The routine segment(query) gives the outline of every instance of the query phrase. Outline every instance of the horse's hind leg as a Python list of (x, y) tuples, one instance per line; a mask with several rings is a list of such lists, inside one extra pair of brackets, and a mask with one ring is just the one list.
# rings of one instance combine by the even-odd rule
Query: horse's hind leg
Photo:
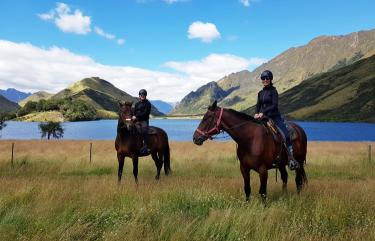
[(281, 165), (280, 164), (279, 169), (281, 176), (281, 178), (283, 182), (282, 187), (283, 192), (286, 192), (287, 190), (288, 175), (285, 165)]
[(162, 160), (158, 158), (158, 156), (156, 152), (154, 152), (153, 154), (152, 152), (152, 157), (154, 161), (157, 168), (157, 173), (155, 177), (156, 180), (159, 180), (160, 176), (160, 172), (162, 168)]
[(137, 179), (138, 175), (138, 156), (134, 155), (132, 158), (133, 164), (133, 173), (135, 180), (136, 184), (138, 184), (138, 177)]
[(298, 195), (301, 191), (303, 187), (303, 185), (307, 183), (307, 179), (305, 171), (303, 165), (298, 169), (296, 171), (296, 177), (295, 179), (297, 190)]
[(121, 182), (123, 169), (124, 165), (125, 155), (121, 153), (117, 153), (118, 163), (119, 163), (118, 170), (118, 183), (120, 184)]

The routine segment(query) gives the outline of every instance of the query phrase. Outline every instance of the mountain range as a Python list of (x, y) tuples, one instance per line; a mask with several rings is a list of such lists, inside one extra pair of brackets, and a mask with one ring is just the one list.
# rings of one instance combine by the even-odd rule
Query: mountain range
[(13, 88), (9, 88), (5, 90), (1, 90), (0, 88), (0, 95), (4, 96), (4, 97), (13, 102), (17, 103), (22, 100), (31, 95), (31, 93), (27, 93), (19, 91)]
[(274, 83), (280, 94), (293, 87), (298, 85), (304, 80), (322, 73), (340, 68), (351, 64), (357, 61), (371, 56), (375, 54), (375, 30), (357, 32), (346, 35), (334, 36), (321, 36), (313, 39), (307, 44), (303, 46), (290, 48), (268, 62), (263, 64), (251, 72), (246, 70), (228, 75), (217, 81), (209, 83), (201, 87), (185, 96), (172, 112), (172, 114), (200, 114), (205, 112), (206, 108), (214, 98), (218, 98), (220, 106), (231, 108), (241, 111), (245, 110), (255, 104), (257, 93), (262, 87), (259, 77), (262, 71), (268, 69), (272, 71), (274, 75)]
[(19, 106), (18, 104), (11, 101), (4, 97), (5, 96), (0, 95), (0, 114), (3, 114), (8, 112), (13, 111), (19, 108)]

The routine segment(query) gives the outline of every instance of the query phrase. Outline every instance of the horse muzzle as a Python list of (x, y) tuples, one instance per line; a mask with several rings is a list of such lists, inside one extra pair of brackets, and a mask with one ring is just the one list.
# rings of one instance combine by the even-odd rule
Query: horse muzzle
[(201, 136), (197, 137), (193, 137), (193, 140), (194, 144), (198, 145), (202, 145), (205, 140), (206, 140), (208, 139), (204, 136)]

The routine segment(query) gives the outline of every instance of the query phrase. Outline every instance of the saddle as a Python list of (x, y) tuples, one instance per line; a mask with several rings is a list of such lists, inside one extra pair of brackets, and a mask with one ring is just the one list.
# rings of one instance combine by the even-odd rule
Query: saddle
[[(263, 125), (272, 133), (273, 137), (274, 140), (279, 143), (280, 142), (284, 139), (284, 135), (282, 131), (278, 128), (272, 119), (268, 118), (263, 118), (262, 121)], [(291, 123), (286, 123), (286, 126), (290, 136), (291, 141), (296, 140), (297, 138), (297, 133), (295, 129), (289, 124)]]

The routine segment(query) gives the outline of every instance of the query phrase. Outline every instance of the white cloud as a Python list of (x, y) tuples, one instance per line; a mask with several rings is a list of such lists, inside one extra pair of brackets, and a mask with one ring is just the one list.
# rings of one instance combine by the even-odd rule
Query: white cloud
[(181, 100), (188, 93), (211, 81), (215, 81), (230, 73), (242, 70), (259, 64), (265, 60), (259, 59), (246, 59), (232, 55), (226, 55), (212, 54), (201, 60), (195, 61), (178, 62), (174, 61), (166, 63), (165, 66), (170, 67), (178, 72), (172, 73), (151, 70), (128, 66), (113, 66), (100, 64), (89, 57), (73, 53), (66, 49), (57, 47), (45, 48), (40, 48), (27, 43), (16, 43), (4, 40), (0, 40), (0, 88), (3, 89), (12, 87), (24, 91), (29, 91), (33, 92), (41, 90), (56, 93), (76, 81), (87, 77), (98, 76), (109, 81), (117, 87), (134, 96), (136, 96), (140, 88), (145, 88), (149, 91), (151, 99), (160, 99), (173, 102)]
[(104, 30), (96, 26), (94, 29), (97, 34), (104, 37), (108, 39), (115, 39), (115, 35), (104, 32)]
[(202, 40), (203, 42), (208, 43), (212, 42), (215, 38), (220, 38), (220, 34), (215, 25), (216, 24), (210, 23), (204, 23), (200, 21), (197, 21), (192, 23), (189, 27), (188, 32), (188, 38), (191, 39), (197, 38)]
[(84, 35), (91, 32), (91, 16), (84, 16), (82, 12), (77, 9), (73, 13), (68, 5), (64, 3), (56, 3), (56, 8), (51, 10), (47, 13), (39, 14), (38, 15), (41, 19), (47, 21), (52, 20), (59, 29), (64, 32)]
[(126, 42), (125, 41), (124, 39), (117, 39), (117, 44), (122, 45)]
[[(84, 16), (82, 12), (77, 9), (72, 13), (70, 6), (64, 3), (56, 3), (56, 8), (51, 10), (47, 13), (37, 14), (40, 19), (47, 21), (53, 21), (55, 24), (61, 31), (66, 32), (84, 35), (88, 34), (91, 30), (91, 16)], [(101, 27), (95, 26), (93, 31), (98, 35), (110, 40), (114, 40), (120, 45), (124, 44), (124, 39), (118, 38), (113, 34), (105, 32)]]
[(245, 7), (249, 7), (250, 3), (250, 1), (248, 0), (240, 0), (240, 1)]
[(185, 2), (189, 0), (164, 0), (164, 2), (168, 4), (172, 4), (180, 2)]
[(173, 61), (165, 63), (165, 67), (166, 66), (173, 69), (186, 75), (191, 79), (198, 81), (199, 80), (205, 83), (218, 80), (228, 74), (246, 69), (252, 69), (258, 66), (267, 61), (266, 59), (260, 58), (252, 58), (248, 59), (233, 55), (225, 54), (211, 54), (199, 61), (193, 61), (179, 62)]

